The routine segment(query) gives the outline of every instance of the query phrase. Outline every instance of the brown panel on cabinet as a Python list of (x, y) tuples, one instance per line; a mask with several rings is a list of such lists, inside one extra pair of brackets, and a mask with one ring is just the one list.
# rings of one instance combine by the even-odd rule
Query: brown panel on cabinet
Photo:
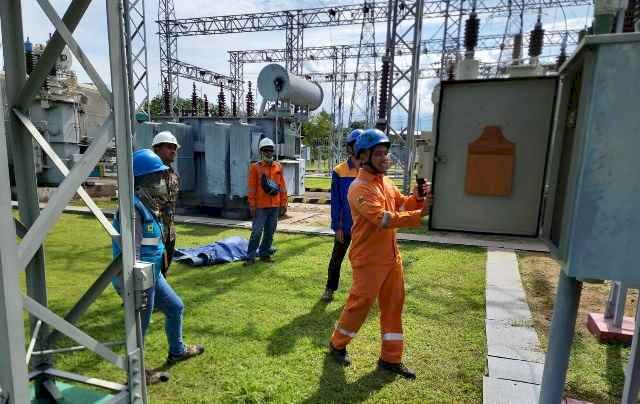
[(467, 194), (485, 196), (508, 196), (512, 194), (513, 173), (515, 158), (515, 144), (505, 138), (499, 126), (489, 126), (484, 128), (480, 137), (468, 145), (468, 153), (465, 190)]

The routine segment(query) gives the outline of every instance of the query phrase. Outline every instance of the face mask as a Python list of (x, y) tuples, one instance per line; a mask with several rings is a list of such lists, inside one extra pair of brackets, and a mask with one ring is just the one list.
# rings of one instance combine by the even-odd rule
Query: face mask
[(273, 162), (273, 155), (267, 156), (266, 154), (262, 154), (262, 159), (264, 162), (269, 163)]

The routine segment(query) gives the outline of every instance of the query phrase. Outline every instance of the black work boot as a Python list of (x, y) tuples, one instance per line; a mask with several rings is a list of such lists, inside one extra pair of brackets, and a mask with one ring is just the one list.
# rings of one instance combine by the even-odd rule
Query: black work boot
[(351, 364), (351, 360), (347, 352), (346, 348), (340, 349), (335, 348), (330, 342), (329, 347), (330, 351), (329, 352), (336, 362), (341, 365), (346, 367), (350, 365)]
[(243, 266), (251, 266), (255, 264), (256, 263), (255, 259), (246, 259), (248, 260), (244, 261)]
[(378, 361), (378, 369), (379, 369), (391, 372), (401, 376), (407, 379), (415, 379), (416, 375), (414, 371), (408, 368), (402, 363), (398, 363), (396, 364), (387, 362), (380, 359)]
[(322, 300), (327, 303), (332, 301), (333, 299), (334, 291), (330, 289), (327, 288), (321, 297)]

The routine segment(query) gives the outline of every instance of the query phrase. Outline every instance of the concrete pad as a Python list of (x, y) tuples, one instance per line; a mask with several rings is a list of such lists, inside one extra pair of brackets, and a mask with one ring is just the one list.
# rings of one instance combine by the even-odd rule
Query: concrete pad
[(588, 329), (598, 340), (600, 342), (604, 343), (619, 342), (631, 345), (635, 328), (635, 318), (624, 316), (620, 329), (612, 324), (612, 319), (605, 319), (604, 314), (598, 313), (589, 313), (586, 324)]
[(540, 384), (542, 379), (544, 364), (535, 362), (524, 361), (488, 356), (488, 375), (493, 378), (536, 384)]
[(537, 404), (540, 393), (540, 386), (528, 383), (516, 382), (488, 377), (483, 377), (483, 404)]
[(516, 323), (509, 323), (492, 320), (486, 320), (486, 331), (488, 355), (496, 357), (541, 363), (544, 363), (545, 355), (541, 352), (538, 337), (534, 329), (528, 326), (520, 326)]

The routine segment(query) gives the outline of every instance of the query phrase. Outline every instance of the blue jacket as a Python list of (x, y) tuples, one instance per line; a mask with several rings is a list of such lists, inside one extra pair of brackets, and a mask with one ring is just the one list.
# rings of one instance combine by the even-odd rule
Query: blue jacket
[(335, 231), (340, 229), (347, 234), (351, 234), (352, 221), (351, 212), (347, 196), (349, 187), (358, 174), (358, 170), (353, 164), (349, 158), (348, 160), (336, 166), (332, 172), (331, 195), (331, 228)]
[[(136, 248), (136, 257), (138, 260), (152, 263), (155, 279), (158, 279), (163, 263), (165, 247), (163, 241), (163, 233), (162, 226), (159, 221), (143, 203), (134, 195), (134, 205), (137, 213), (141, 219), (142, 229), (142, 234), (136, 234), (135, 246)], [(121, 245), (114, 240), (112, 246), (113, 258), (121, 254)], [(113, 225), (116, 230), (120, 231), (120, 227), (118, 215), (114, 216)], [(113, 278), (112, 282), (117, 289), (120, 285), (120, 275)]]

